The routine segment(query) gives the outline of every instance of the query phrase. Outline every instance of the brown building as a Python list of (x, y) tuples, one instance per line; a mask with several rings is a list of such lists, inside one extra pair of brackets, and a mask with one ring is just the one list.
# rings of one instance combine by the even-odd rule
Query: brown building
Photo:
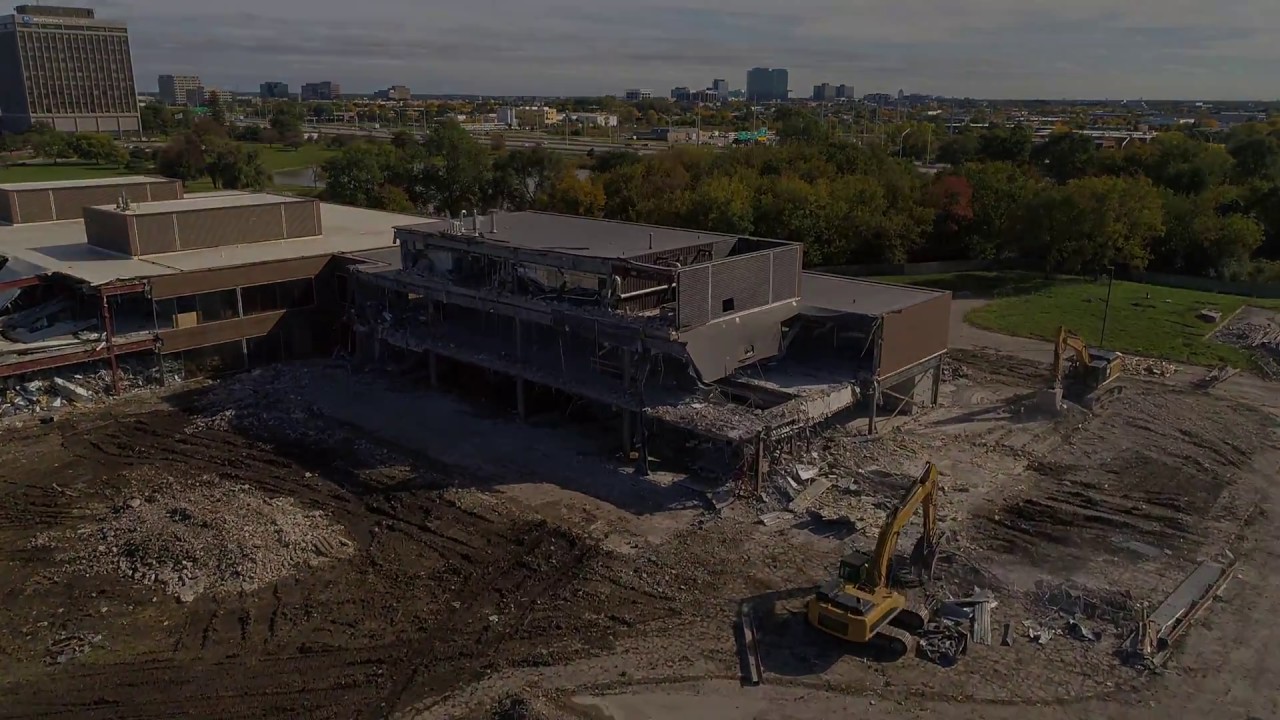
[(332, 351), (343, 293), (338, 292), (339, 275), (349, 266), (374, 261), (363, 256), (394, 247), (393, 227), (426, 219), (324, 203), (290, 196), (230, 191), (184, 195), (180, 182), (159, 178), (137, 177), (106, 180), (0, 185), (0, 217), (12, 224), (0, 227), (0, 378), (98, 360), (116, 365), (120, 357), (154, 357), (192, 376)]
[(64, 132), (100, 132), (120, 136), (139, 133), (140, 126), (127, 26), (122, 22), (97, 18), (93, 10), (21, 4), (12, 15), (0, 16), (0, 130), (19, 133), (40, 122)]

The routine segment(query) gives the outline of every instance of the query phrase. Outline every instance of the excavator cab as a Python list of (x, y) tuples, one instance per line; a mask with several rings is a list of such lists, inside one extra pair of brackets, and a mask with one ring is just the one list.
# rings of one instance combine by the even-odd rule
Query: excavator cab
[(1123, 355), (1111, 351), (1089, 348), (1080, 336), (1062, 327), (1058, 332), (1054, 358), (1053, 387), (1060, 395), (1058, 399), (1067, 398), (1086, 408), (1096, 410), (1100, 408), (1104, 401), (1117, 395), (1124, 389), (1112, 383), (1123, 375), (1124, 364)]

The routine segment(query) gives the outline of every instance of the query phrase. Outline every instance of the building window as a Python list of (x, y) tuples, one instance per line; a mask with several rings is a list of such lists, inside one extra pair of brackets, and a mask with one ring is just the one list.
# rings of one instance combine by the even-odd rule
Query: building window
[(314, 283), (312, 278), (303, 278), (294, 280), (242, 287), (241, 294), (244, 315), (248, 316), (258, 314), (310, 307), (315, 304)]
[(235, 289), (228, 289), (156, 301), (156, 322), (159, 329), (181, 328), (236, 318), (239, 316)]
[(730, 313), (734, 312), (735, 308), (735, 302), (734, 298), (725, 298), (722, 302), (722, 313)]
[(239, 339), (229, 342), (181, 351), (175, 354), (181, 358), (184, 378), (189, 379), (213, 376), (245, 369), (246, 361), (244, 346)]

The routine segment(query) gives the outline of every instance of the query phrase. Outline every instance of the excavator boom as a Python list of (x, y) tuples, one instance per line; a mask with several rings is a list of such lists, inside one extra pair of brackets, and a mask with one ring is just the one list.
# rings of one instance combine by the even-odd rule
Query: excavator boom
[(879, 534), (870, 565), (871, 571), (866, 579), (866, 589), (874, 591), (887, 588), (890, 581), (891, 566), (901, 532), (919, 507), (923, 505), (923, 526), (922, 536), (928, 542), (936, 542), (937, 530), (935, 496), (939, 475), (938, 469), (932, 462), (928, 462), (924, 470), (905, 494), (897, 506), (889, 512)]

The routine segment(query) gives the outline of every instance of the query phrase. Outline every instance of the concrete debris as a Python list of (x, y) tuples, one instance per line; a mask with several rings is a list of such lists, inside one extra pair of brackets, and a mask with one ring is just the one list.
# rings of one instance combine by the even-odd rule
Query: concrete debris
[(355, 546), (325, 513), (306, 510), (287, 497), (269, 498), (253, 487), (229, 482), (215, 475), (180, 480), (148, 471), (133, 473), (134, 495), (103, 511), (95, 520), (72, 530), (41, 533), (32, 542), (32, 546), (54, 548), (65, 565), (62, 571), (87, 575), (116, 574), (146, 585), (156, 585), (180, 601), (188, 602), (203, 594), (249, 592), (281, 578), (353, 554)]
[(1206, 390), (1211, 389), (1224, 382), (1239, 373), (1240, 369), (1225, 365), (1217, 367), (1207, 375), (1201, 382), (1201, 386)]
[(1058, 632), (1051, 628), (1038, 626), (1032, 620), (1024, 620), (1023, 624), (1027, 629), (1029, 638), (1038, 644), (1044, 645)]
[(1162, 665), (1172, 651), (1173, 644), (1185, 631), (1207, 608), (1222, 590), (1233, 575), (1239, 562), (1228, 554), (1222, 561), (1201, 563), (1149, 617), (1144, 610), (1141, 612), (1135, 633), (1130, 638), (1128, 647), (1131, 658), (1138, 659), (1154, 667)]
[(1162, 378), (1168, 378), (1177, 373), (1179, 368), (1174, 364), (1164, 360), (1125, 355), (1124, 360), (1124, 371), (1131, 375)]
[(813, 502), (833, 485), (834, 480), (830, 478), (818, 478), (795, 498), (788, 507), (788, 510), (794, 513), (804, 512)]
[(93, 400), (93, 393), (80, 386), (62, 378), (54, 378), (53, 383), (53, 387), (60, 396), (72, 402), (81, 403)]
[(970, 373), (967, 366), (948, 357), (944, 357), (941, 367), (941, 378), (943, 382), (951, 382), (957, 379), (967, 378)]
[(1200, 310), (1197, 314), (1197, 318), (1204, 322), (1214, 324), (1221, 322), (1222, 318), (1222, 314), (1220, 310), (1206, 308)]
[(1056, 611), (1062, 616), (1108, 623), (1118, 627), (1131, 624), (1135, 619), (1140, 605), (1129, 593), (1123, 592), (1079, 587), (1068, 584), (1054, 584), (1038, 581), (1035, 589), (1044, 605)]
[(1065, 634), (1075, 639), (1090, 642), (1097, 642), (1102, 640), (1104, 633), (1100, 630), (1091, 630), (1083, 623), (1075, 619), (1070, 619), (1067, 624), (1067, 629)]
[(1149, 544), (1134, 540), (1118, 537), (1114, 537), (1111, 541), (1119, 547), (1133, 551), (1148, 558), (1158, 558), (1169, 553)]
[(944, 668), (954, 667), (958, 663), (961, 656), (967, 653), (969, 636), (961, 625), (946, 620), (936, 619), (926, 624), (919, 636), (917, 650), (920, 656)]
[(767, 527), (771, 527), (780, 523), (792, 520), (797, 516), (793, 513), (781, 511), (760, 514), (759, 518), (760, 522)]
[(95, 646), (103, 644), (103, 636), (100, 634), (81, 632), (62, 635), (50, 642), (48, 647), (49, 653), (44, 660), (48, 664), (61, 664), (86, 654)]

